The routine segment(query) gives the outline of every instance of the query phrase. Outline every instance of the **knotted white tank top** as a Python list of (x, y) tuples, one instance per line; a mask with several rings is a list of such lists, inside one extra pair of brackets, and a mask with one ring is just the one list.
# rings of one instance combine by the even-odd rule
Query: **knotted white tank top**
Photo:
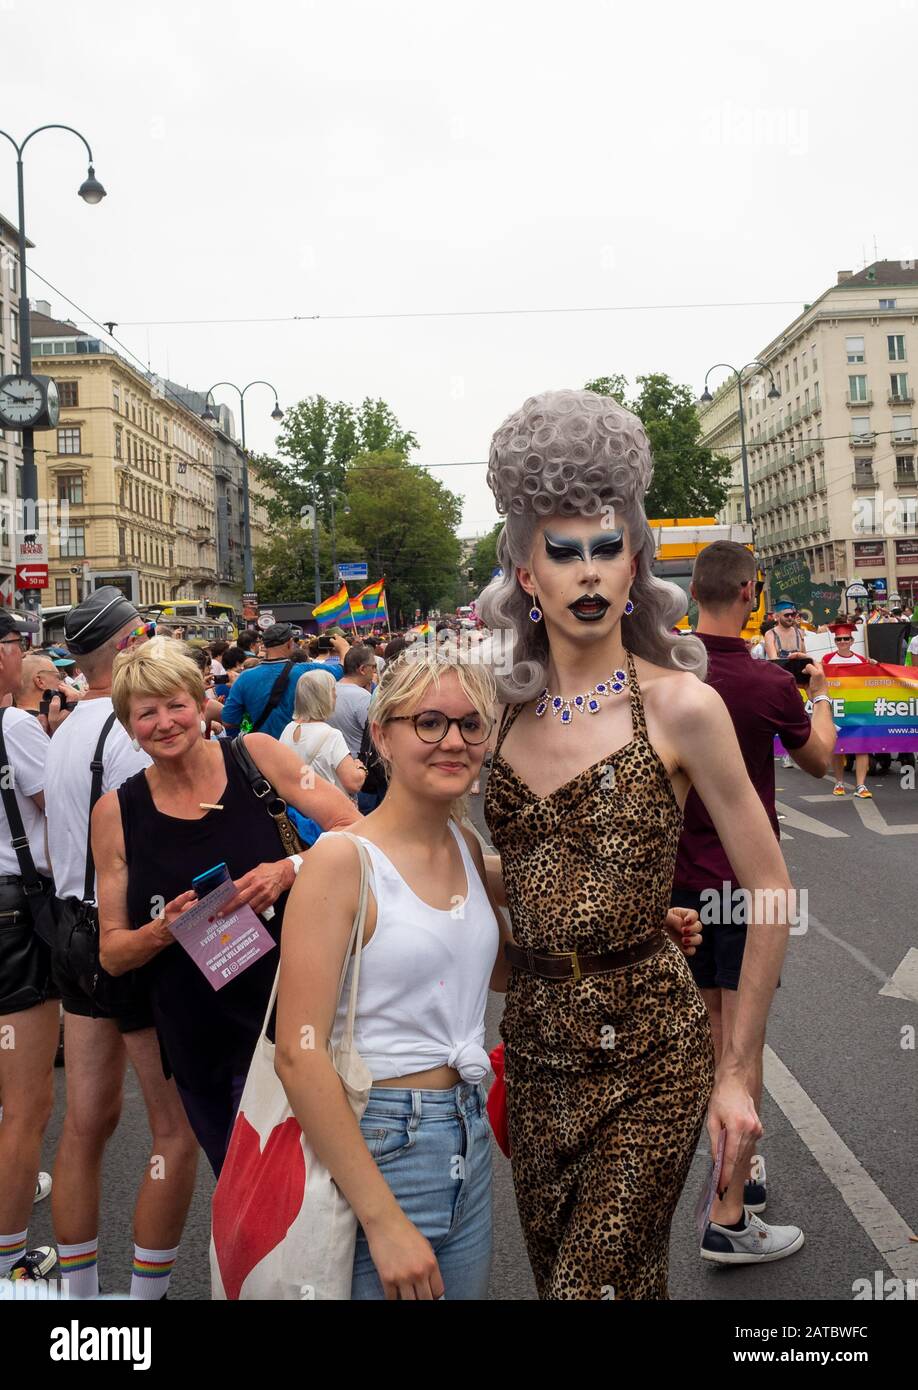
[[(484, 1048), (484, 1018), (489, 982), (499, 946), (499, 926), (461, 830), (450, 820), (450, 828), (458, 842), (467, 880), (467, 894), (450, 909), (436, 909), (421, 901), (378, 847), (360, 836), (372, 862), (370, 888), (376, 900), (377, 918), (374, 933), (363, 951), (356, 1008), (355, 1045), (375, 1079), (389, 1079), (448, 1065), (458, 1071), (463, 1081), (474, 1085), (484, 1080), (491, 1066)], [(353, 965), (351, 960), (333, 1030), (333, 1041), (339, 1041), (343, 1027)]]

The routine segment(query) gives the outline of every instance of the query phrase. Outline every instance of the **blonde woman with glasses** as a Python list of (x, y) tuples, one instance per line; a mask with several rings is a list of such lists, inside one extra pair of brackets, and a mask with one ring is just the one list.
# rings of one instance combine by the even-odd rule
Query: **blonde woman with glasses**
[[(488, 1291), (492, 1243), (490, 1135), (481, 1084), (489, 1072), (484, 1021), (488, 987), (503, 991), (507, 981), (500, 938), (505, 933), (486, 884), (485, 865), (476, 835), (460, 825), (465, 795), (480, 769), (493, 723), (495, 686), (488, 671), (432, 654), (413, 661), (407, 654), (386, 668), (370, 709), (371, 735), (390, 776), (385, 801), (359, 825), (371, 866), (371, 893), (358, 989), (355, 1043), (375, 1079), (363, 1120), (355, 1120), (325, 1044), (340, 1035), (344, 1011), (336, 1015), (336, 990), (358, 902), (360, 870), (357, 846), (346, 837), (326, 833), (311, 850), (290, 900), (282, 951), (276, 1036), (276, 1067), (299, 1123), (359, 1219), (351, 1299), (485, 1299)], [(315, 1046), (305, 1051), (300, 1043), (305, 1025), (315, 1030)]]

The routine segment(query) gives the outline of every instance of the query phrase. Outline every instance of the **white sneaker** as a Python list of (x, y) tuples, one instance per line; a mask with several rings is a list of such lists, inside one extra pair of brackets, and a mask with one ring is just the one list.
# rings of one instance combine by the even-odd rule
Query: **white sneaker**
[(52, 1188), (52, 1180), (51, 1175), (44, 1171), (40, 1171), (37, 1176), (36, 1190), (34, 1199), (34, 1203), (40, 1202), (49, 1196)]
[(704, 1236), (700, 1252), (702, 1259), (723, 1265), (763, 1263), (787, 1258), (801, 1248), (804, 1242), (803, 1232), (797, 1226), (769, 1226), (747, 1209), (745, 1230), (737, 1232), (713, 1222), (709, 1223)]
[(792, 758), (788, 755), (784, 755), (782, 758), (782, 768), (786, 769), (790, 769), (794, 766)]

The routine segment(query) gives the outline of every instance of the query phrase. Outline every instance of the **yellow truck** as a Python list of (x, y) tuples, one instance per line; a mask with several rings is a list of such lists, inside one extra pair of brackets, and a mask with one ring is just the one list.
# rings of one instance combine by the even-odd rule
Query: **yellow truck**
[[(752, 527), (744, 523), (722, 524), (712, 517), (649, 519), (649, 525), (654, 535), (655, 551), (653, 571), (657, 576), (675, 583), (684, 590), (688, 603), (688, 614), (678, 625), (681, 630), (693, 630), (697, 617), (697, 608), (689, 593), (692, 572), (696, 556), (708, 545), (719, 540), (730, 540), (746, 546), (749, 550), (753, 551)], [(759, 603), (742, 634), (746, 638), (758, 638), (765, 614), (764, 587), (764, 573), (757, 568)]]

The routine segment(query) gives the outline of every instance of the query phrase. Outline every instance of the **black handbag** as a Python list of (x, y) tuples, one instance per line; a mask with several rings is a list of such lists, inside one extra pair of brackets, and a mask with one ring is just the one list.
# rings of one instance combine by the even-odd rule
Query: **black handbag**
[(98, 910), (95, 904), (95, 868), (91, 842), (92, 812), (101, 795), (104, 766), (102, 759), (105, 742), (117, 716), (112, 712), (103, 725), (90, 766), (92, 777), (87, 824), (86, 862), (83, 898), (52, 896), (44, 900), (37, 917), (36, 930), (51, 947), (53, 967), (63, 976), (75, 981), (96, 1007), (106, 1014), (117, 1016), (130, 1012), (137, 990), (136, 971), (115, 978), (102, 969), (99, 958), (99, 927)]
[(303, 852), (303, 846), (287, 813), (287, 804), (257, 766), (245, 746), (245, 736), (241, 734), (230, 743), (231, 753), (246, 778), (252, 792), (260, 801), (264, 801), (267, 813), (274, 821), (286, 856)]
[(369, 719), (363, 729), (358, 759), (367, 770), (367, 775), (360, 792), (383, 798), (387, 790), (388, 782), (384, 766), (371, 739)]
[[(50, 953), (36, 926), (41, 904), (53, 893), (53, 881), (38, 873), (34, 863), (15, 793), (6, 775), (0, 777), (0, 791), (14, 850), (20, 867), (20, 875), (0, 875), (0, 992), (3, 1012), (17, 1012), (43, 1002), (52, 992)], [(5, 772), (10, 766), (3, 731), (4, 709), (0, 708), (0, 767)], [(8, 990), (8, 984), (14, 981), (16, 990)]]

